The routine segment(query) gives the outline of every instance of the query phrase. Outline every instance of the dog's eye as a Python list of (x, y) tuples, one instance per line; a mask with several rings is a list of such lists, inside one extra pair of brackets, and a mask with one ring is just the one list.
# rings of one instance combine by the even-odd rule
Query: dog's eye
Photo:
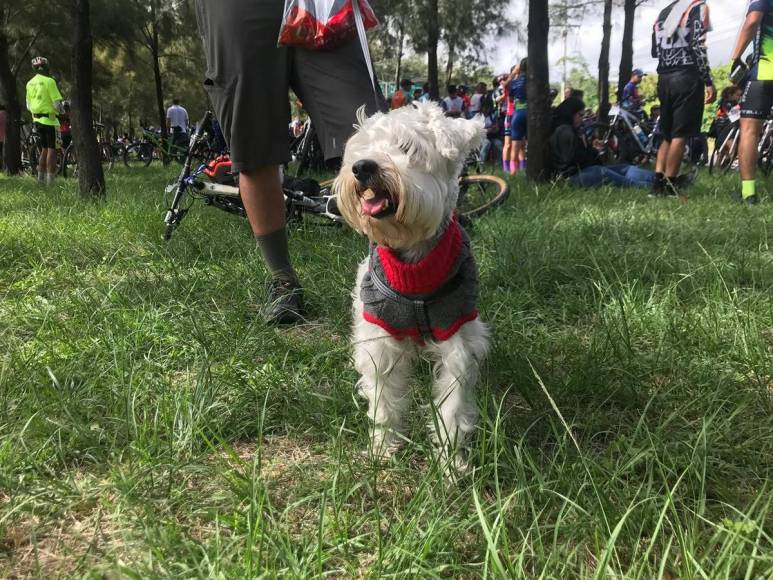
[(410, 155), (411, 151), (411, 149), (407, 144), (403, 143), (398, 143), (398, 147), (404, 154), (409, 155)]

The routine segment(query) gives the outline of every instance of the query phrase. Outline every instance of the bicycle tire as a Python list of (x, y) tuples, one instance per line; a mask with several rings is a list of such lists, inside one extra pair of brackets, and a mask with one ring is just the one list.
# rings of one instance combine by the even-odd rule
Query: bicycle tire
[[(732, 167), (733, 163), (737, 157), (740, 136), (737, 128), (727, 135), (719, 147), (715, 147), (711, 157), (709, 168), (710, 175), (722, 175), (728, 172)], [(725, 152), (728, 142), (731, 147), (729, 151)]]
[(148, 150), (148, 154), (145, 159), (144, 163), (145, 167), (149, 167), (153, 161), (156, 153), (156, 148), (149, 145)]
[(132, 169), (138, 166), (147, 166), (147, 157), (148, 155), (145, 147), (141, 144), (133, 144), (123, 149), (123, 162), (126, 167)]
[(107, 143), (99, 143), (100, 155), (100, 160), (103, 166), (103, 172), (109, 172), (113, 168), (114, 164), (114, 158), (111, 146)]
[(63, 178), (74, 177), (77, 175), (77, 157), (74, 146), (74, 143), (71, 143), (64, 152), (63, 157), (61, 172)]
[[(471, 175), (461, 177), (459, 181), (460, 189), (460, 198), (459, 213), (468, 218), (479, 217), (491, 210), (503, 204), (509, 196), (510, 191), (508, 183), (504, 179), (491, 175)], [(469, 201), (470, 188), (479, 194)]]

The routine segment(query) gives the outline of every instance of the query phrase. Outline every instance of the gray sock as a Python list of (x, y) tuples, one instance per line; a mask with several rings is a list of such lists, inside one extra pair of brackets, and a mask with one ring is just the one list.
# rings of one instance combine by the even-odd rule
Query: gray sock
[(273, 278), (291, 282), (297, 282), (297, 277), (290, 261), (287, 232), (286, 227), (269, 234), (260, 236), (255, 236), (258, 246), (263, 256), (265, 263)]
[(38, 183), (43, 184), (45, 183), (47, 174), (44, 172), (39, 170), (38, 173), (37, 178), (38, 176)]

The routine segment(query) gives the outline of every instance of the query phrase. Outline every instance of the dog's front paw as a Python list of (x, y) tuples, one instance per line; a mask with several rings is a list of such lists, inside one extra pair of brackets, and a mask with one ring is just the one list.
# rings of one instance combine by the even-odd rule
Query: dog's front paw
[(377, 427), (372, 432), (370, 443), (367, 449), (363, 451), (363, 454), (373, 461), (378, 462), (388, 462), (400, 449), (402, 442), (398, 434), (394, 430)]

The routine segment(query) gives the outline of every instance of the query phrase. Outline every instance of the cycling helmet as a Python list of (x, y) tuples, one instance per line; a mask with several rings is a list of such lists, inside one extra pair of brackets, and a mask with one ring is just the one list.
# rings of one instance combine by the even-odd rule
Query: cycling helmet
[(47, 58), (40, 56), (36, 56), (38, 57), (33, 58), (31, 63), (33, 68), (37, 70), (38, 69), (44, 69), (48, 68), (49, 63)]

